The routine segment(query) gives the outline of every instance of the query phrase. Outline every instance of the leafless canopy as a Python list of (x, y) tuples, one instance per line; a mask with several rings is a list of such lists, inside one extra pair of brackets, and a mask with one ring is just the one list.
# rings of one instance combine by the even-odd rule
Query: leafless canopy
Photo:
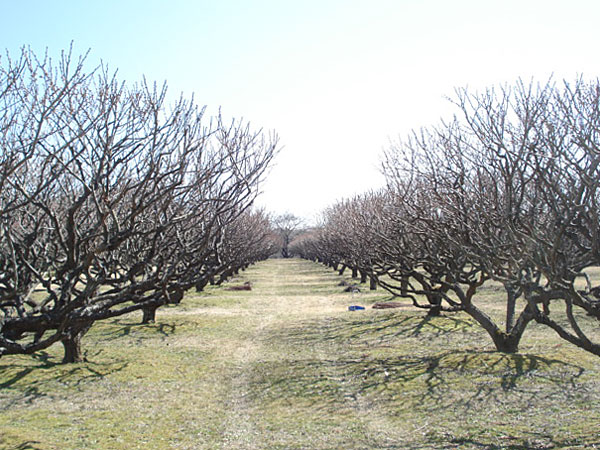
[[(31, 353), (60, 341), (66, 346), (65, 360), (79, 359), (78, 340), (93, 322), (141, 309), (151, 310), (166, 303), (180, 301), (183, 291), (222, 271), (231, 228), (252, 220), (249, 209), (258, 191), (258, 185), (277, 148), (277, 136), (254, 131), (243, 121), (224, 122), (221, 117), (206, 118), (203, 109), (183, 97), (171, 105), (166, 105), (166, 87), (145, 83), (128, 87), (102, 67), (86, 72), (84, 58), (76, 59), (68, 52), (55, 64), (48, 58), (40, 59), (25, 49), (18, 60), (5, 59), (0, 66), (0, 354)], [(246, 253), (247, 259), (263, 256), (260, 250)], [(244, 242), (243, 229), (235, 237)]]
[(286, 213), (276, 216), (272, 220), (272, 226), (279, 236), (280, 240), (281, 256), (284, 258), (292, 257), (289, 249), (290, 243), (302, 224), (302, 219), (290, 213)]
[[(586, 269), (600, 264), (600, 225), (598, 214), (600, 195), (600, 82), (579, 81), (539, 84), (522, 82), (476, 93), (463, 89), (457, 91), (453, 101), (458, 111), (456, 116), (438, 126), (415, 131), (406, 139), (390, 147), (383, 159), (383, 171), (388, 181), (388, 190), (372, 198), (365, 196), (334, 206), (328, 211), (320, 234), (309, 244), (302, 244), (309, 255), (332, 265), (349, 262), (376, 276), (380, 285), (394, 294), (410, 298), (415, 305), (435, 314), (445, 311), (465, 311), (487, 330), (499, 351), (514, 352), (528, 323), (534, 320), (550, 327), (566, 340), (599, 356), (600, 346), (591, 340), (580, 318), (589, 315), (600, 319), (599, 287), (576, 288), (576, 281), (587, 277)], [(477, 306), (477, 292), (492, 279), (505, 287), (506, 320), (503, 328)]]

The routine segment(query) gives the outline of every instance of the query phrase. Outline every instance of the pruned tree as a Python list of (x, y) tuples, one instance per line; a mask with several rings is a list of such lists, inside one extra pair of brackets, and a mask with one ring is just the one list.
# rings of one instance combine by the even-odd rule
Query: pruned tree
[(204, 120), (204, 109), (182, 98), (169, 108), (165, 105), (166, 88), (142, 84), (128, 88), (102, 68), (86, 74), (82, 58), (73, 63), (71, 53), (65, 53), (55, 67), (48, 58), (39, 61), (29, 50), (24, 50), (19, 61), (7, 61), (0, 77), (1, 106), (3, 158), (0, 163), (0, 355), (34, 352), (60, 341), (65, 349), (65, 363), (81, 360), (81, 338), (94, 322), (143, 309), (146, 320), (152, 320), (156, 307), (180, 301), (184, 292), (206, 275), (203, 265), (213, 257), (224, 226), (236, 220), (253, 202), (261, 178), (276, 150), (277, 137), (251, 131), (247, 124), (235, 120), (226, 126), (219, 116), (211, 121)]
[(381, 210), (386, 200), (386, 192), (371, 192), (338, 202), (325, 210), (323, 214), (321, 233), (321, 250), (327, 252), (330, 259), (334, 259), (340, 275), (349, 267), (353, 278), (360, 278), (360, 282), (364, 283), (370, 279), (370, 289), (376, 289), (378, 276), (375, 266), (377, 248), (377, 237), (380, 233), (381, 221)]
[[(392, 146), (384, 155), (383, 170), (388, 182), (388, 191), (377, 201), (356, 199), (338, 203), (326, 211), (323, 226), (301, 247), (304, 254), (334, 267), (357, 263), (364, 253), (373, 273), (378, 275), (380, 285), (395, 295), (409, 298), (416, 307), (426, 309), (430, 315), (461, 311), (468, 314), (487, 331), (499, 351), (516, 352), (527, 325), (534, 320), (551, 328), (563, 339), (600, 356), (600, 348), (593, 338), (597, 330), (587, 317), (600, 318), (600, 286), (591, 285), (586, 270), (600, 264), (600, 232), (598, 219), (600, 147), (600, 82), (587, 83), (580, 79), (572, 83), (536, 85), (519, 82), (512, 86), (492, 88), (480, 93), (458, 90), (454, 101), (459, 113), (452, 120), (413, 132), (407, 139)], [(501, 283), (505, 292), (503, 321), (486, 312), (477, 300), (481, 287), (492, 281)], [(578, 279), (588, 280), (586, 289), (577, 288)]]
[[(407, 260), (417, 262), (418, 275), (410, 271), (403, 271), (414, 281), (426, 274), (427, 280), (411, 291), (430, 295), (437, 292), (451, 310), (464, 310), (487, 330), (499, 351), (515, 352), (526, 324), (533, 320), (550, 325), (560, 336), (597, 355), (598, 349), (582, 330), (573, 311), (573, 305), (579, 305), (590, 314), (596, 314), (596, 302), (577, 291), (574, 280), (588, 267), (599, 263), (595, 247), (598, 167), (597, 163), (598, 83), (586, 84), (579, 80), (573, 85), (565, 83), (562, 90), (551, 83), (541, 86), (523, 83), (479, 94), (458, 91), (456, 103), (464, 116), (431, 131), (425, 130), (388, 155), (385, 166), (386, 174), (396, 190), (408, 220), (401, 219), (404, 234), (412, 241), (419, 237), (419, 248), (427, 251), (416, 259), (411, 251)], [(490, 279), (502, 282), (506, 291), (506, 318), (504, 330), (475, 305), (477, 288)], [(550, 314), (550, 303), (565, 302), (565, 313), (555, 321)], [(524, 299), (521, 312), (516, 317), (515, 310), (519, 297)], [(564, 318), (570, 330), (561, 325)]]

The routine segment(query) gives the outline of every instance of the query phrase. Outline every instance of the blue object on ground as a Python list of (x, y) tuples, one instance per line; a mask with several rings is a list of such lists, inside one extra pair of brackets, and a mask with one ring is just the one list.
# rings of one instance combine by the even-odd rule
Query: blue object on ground
[(365, 307), (356, 305), (351, 305), (353, 306), (349, 306), (348, 310), (350, 311), (365, 310)]

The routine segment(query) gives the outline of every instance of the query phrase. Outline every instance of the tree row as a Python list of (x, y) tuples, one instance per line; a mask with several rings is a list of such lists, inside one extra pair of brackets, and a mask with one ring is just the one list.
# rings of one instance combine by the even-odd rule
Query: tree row
[(218, 283), (257, 260), (266, 258), (274, 251), (269, 221), (263, 212), (250, 209), (262, 178), (277, 149), (277, 136), (253, 130), (241, 120), (224, 121), (221, 116), (207, 117), (204, 109), (184, 97), (169, 105), (166, 87), (147, 84), (125, 85), (103, 67), (86, 70), (86, 60), (65, 52), (56, 64), (25, 49), (18, 59), (6, 58), (0, 66), (0, 355), (32, 353), (59, 342), (65, 347), (65, 363), (82, 359), (81, 338), (96, 321), (142, 310), (145, 321), (152, 321), (157, 307), (179, 302), (188, 288), (202, 289), (209, 283)]
[[(436, 315), (443, 311), (464, 311), (487, 331), (499, 351), (515, 353), (527, 325), (533, 321), (553, 329), (562, 339), (600, 356), (597, 321), (600, 317), (600, 286), (593, 286), (589, 275), (600, 263), (600, 83), (579, 79), (573, 82), (538, 84), (523, 82), (473, 93), (465, 89), (458, 90), (453, 100), (457, 114), (438, 125), (414, 131), (410, 136), (390, 146), (382, 158), (382, 169), (387, 181), (386, 189), (339, 202), (324, 211), (322, 225), (298, 238), (292, 245), (292, 251), (306, 258), (317, 260), (341, 271), (347, 267), (395, 295), (410, 299), (415, 306)], [(496, 320), (480, 306), (479, 294), (492, 283), (504, 293), (495, 300), (504, 311), (503, 320)]]

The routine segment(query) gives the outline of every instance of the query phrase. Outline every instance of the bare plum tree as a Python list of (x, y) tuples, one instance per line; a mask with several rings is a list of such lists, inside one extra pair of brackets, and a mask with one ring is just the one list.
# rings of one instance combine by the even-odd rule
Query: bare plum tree
[[(552, 328), (559, 336), (589, 352), (600, 355), (600, 345), (593, 340), (600, 317), (600, 287), (591, 284), (587, 271), (600, 264), (600, 223), (598, 218), (600, 172), (600, 83), (580, 80), (570, 83), (518, 83), (475, 93), (463, 89), (457, 90), (454, 103), (459, 112), (452, 120), (413, 132), (407, 139), (392, 146), (384, 155), (383, 170), (389, 189), (376, 200), (359, 198), (338, 203), (325, 211), (323, 224), (297, 245), (304, 256), (336, 268), (342, 265), (370, 266), (380, 285), (395, 295), (409, 298), (416, 307), (427, 309), (430, 315), (460, 311), (467, 313), (487, 331), (499, 352), (516, 352), (527, 325), (533, 320)], [(477, 296), (481, 287), (493, 281), (504, 286), (504, 320), (500, 321), (482, 308)], [(586, 279), (587, 286), (584, 290), (576, 283)]]
[[(598, 318), (598, 301), (591, 297), (592, 286), (582, 293), (575, 288), (577, 277), (585, 277), (585, 269), (598, 264), (598, 155), (599, 85), (578, 80), (573, 85), (565, 82), (561, 89), (552, 83), (541, 85), (519, 83), (475, 95), (459, 89), (456, 102), (463, 117), (436, 128), (417, 133), (407, 142), (388, 153), (384, 168), (390, 183), (398, 193), (401, 233), (409, 238), (404, 243), (418, 241), (421, 254), (418, 258), (404, 246), (405, 260), (417, 262), (418, 272), (402, 270), (414, 281), (426, 275), (427, 284), (422, 283), (412, 292), (437, 293), (450, 308), (467, 312), (488, 331), (499, 351), (515, 352), (527, 323), (533, 320), (548, 325), (562, 337), (596, 355), (600, 348), (589, 339), (573, 309), (576, 305)], [(476, 289), (488, 280), (496, 280), (504, 285), (506, 292), (505, 331), (475, 304)], [(564, 303), (564, 313), (551, 312), (550, 304)], [(522, 309), (517, 317), (515, 309), (518, 303)]]
[(290, 213), (284, 213), (273, 218), (272, 225), (280, 237), (281, 257), (286, 258), (292, 257), (289, 250), (290, 243), (294, 235), (302, 224), (303, 223), (302, 219)]
[(237, 219), (252, 204), (260, 181), (277, 148), (277, 136), (253, 131), (241, 120), (225, 125), (220, 117), (210, 121), (204, 119), (204, 109), (181, 97), (174, 105), (166, 106), (166, 86), (142, 84), (128, 87), (101, 68), (86, 74), (83, 57), (74, 62), (70, 53), (65, 53), (55, 67), (49, 59), (38, 60), (31, 51), (24, 50), (19, 61), (8, 61), (0, 71), (0, 125), (3, 155), (0, 164), (0, 354), (32, 353), (60, 341), (65, 349), (65, 363), (82, 360), (81, 338), (94, 322), (143, 309), (148, 315), (159, 306), (180, 301), (185, 290), (201, 281), (203, 264), (211, 260), (223, 234), (221, 229)]

